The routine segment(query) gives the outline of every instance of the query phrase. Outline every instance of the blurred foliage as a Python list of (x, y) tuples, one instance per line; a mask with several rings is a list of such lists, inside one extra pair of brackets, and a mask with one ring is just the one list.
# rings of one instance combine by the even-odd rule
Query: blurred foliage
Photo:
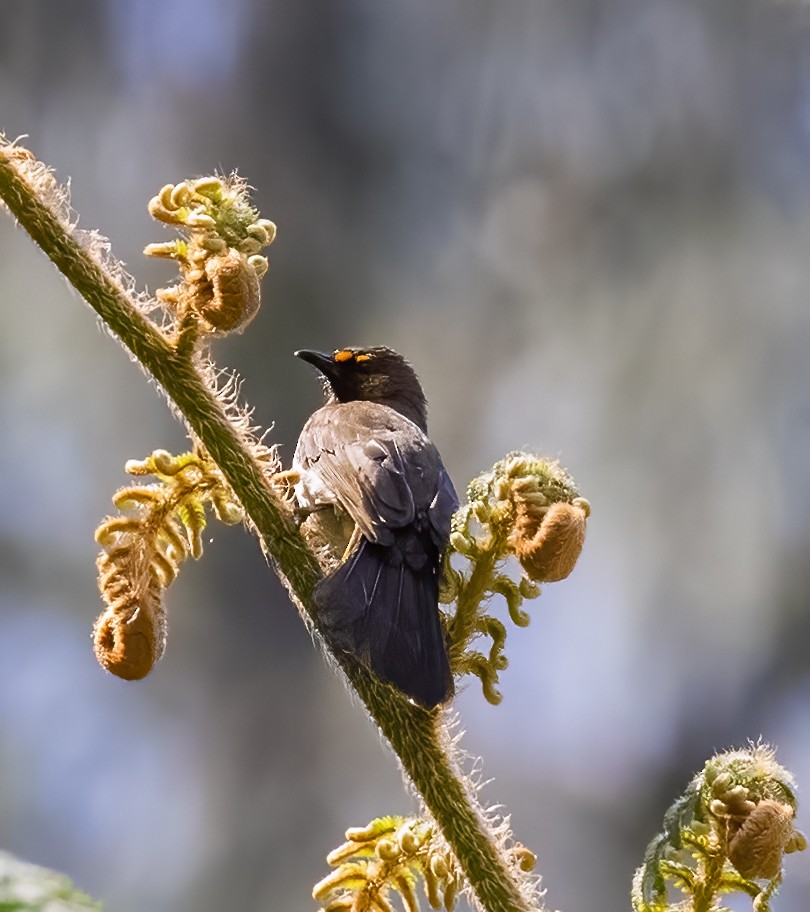
[(20, 861), (8, 853), (0, 852), (0, 912), (99, 912), (101, 905), (76, 888), (67, 877), (49, 869)]

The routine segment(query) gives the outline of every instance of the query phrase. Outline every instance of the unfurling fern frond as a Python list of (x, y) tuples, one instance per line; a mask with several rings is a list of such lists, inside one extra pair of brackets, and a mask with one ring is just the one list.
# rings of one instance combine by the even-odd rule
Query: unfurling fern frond
[(127, 462), (126, 470), (133, 476), (153, 475), (157, 480), (155, 484), (126, 486), (116, 492), (112, 500), (121, 513), (104, 519), (96, 531), (96, 539), (102, 549), (97, 561), (99, 590), (106, 607), (96, 622), (93, 633), (95, 653), (102, 667), (129, 681), (145, 677), (164, 652), (166, 636), (166, 621), (163, 593), (176, 577), (181, 563), (190, 556), (196, 559), (202, 555), (202, 534), (206, 525), (205, 505), (210, 505), (219, 521), (232, 524), (242, 521), (242, 511), (217, 467), (199, 452), (186, 453), (175, 457), (159, 449), (145, 460)]
[[(329, 854), (326, 861), (336, 869), (314, 886), (313, 898), (322, 903), (323, 912), (339, 912), (346, 909), (355, 912), (393, 912), (392, 896), (398, 893), (407, 912), (419, 912), (420, 906), (417, 889), (419, 882), (423, 882), (423, 890), (431, 909), (452, 911), (465, 883), (460, 869), (452, 853), (431, 822), (419, 818), (388, 816), (373, 820), (366, 827), (349, 829), (346, 833), (346, 842)], [(520, 844), (510, 848), (511, 862), (524, 871), (532, 871), (536, 860), (534, 854)]]

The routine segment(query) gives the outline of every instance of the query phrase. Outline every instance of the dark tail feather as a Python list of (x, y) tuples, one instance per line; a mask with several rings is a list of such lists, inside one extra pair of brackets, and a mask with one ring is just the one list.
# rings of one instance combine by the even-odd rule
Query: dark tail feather
[(391, 683), (421, 705), (432, 708), (450, 698), (454, 690), (438, 609), (438, 581), (427, 560), (423, 568), (415, 569), (404, 560), (400, 549), (380, 546), (363, 539), (354, 554), (316, 587), (314, 595), (319, 615), (319, 626), (331, 647), (350, 653), (379, 677)]

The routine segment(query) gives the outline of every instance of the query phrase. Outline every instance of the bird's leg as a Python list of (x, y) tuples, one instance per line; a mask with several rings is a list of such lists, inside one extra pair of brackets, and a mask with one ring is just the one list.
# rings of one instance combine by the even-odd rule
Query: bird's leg
[(358, 545), (362, 536), (359, 527), (355, 525), (340, 562), (342, 563), (346, 561)]

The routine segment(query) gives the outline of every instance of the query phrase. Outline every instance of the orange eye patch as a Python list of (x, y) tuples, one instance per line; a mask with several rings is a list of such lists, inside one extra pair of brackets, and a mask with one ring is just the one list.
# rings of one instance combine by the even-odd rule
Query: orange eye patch
[(352, 360), (354, 360), (359, 363), (366, 362), (371, 360), (371, 356), (367, 354), (353, 352), (349, 350), (339, 350), (334, 353), (333, 358), (335, 362), (342, 363)]

